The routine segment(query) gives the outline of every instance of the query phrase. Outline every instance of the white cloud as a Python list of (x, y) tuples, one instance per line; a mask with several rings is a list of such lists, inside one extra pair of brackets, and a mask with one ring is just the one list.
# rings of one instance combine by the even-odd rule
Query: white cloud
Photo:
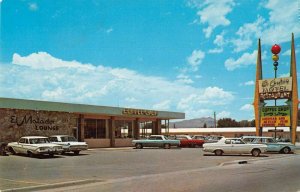
[[(291, 49), (290, 49), (286, 51), (281, 54), (281, 55), (286, 56), (291, 56)], [(295, 49), (295, 50), (296, 55), (299, 51), (298, 52), (299, 48), (300, 47), (296, 48)], [(300, 14), (300, 13), (299, 12), (299, 14)]]
[(201, 105), (206, 106), (218, 106), (225, 105), (231, 102), (234, 98), (233, 94), (229, 92), (225, 91), (221, 88), (217, 87), (208, 87), (201, 91), (201, 94), (191, 94), (191, 93), (186, 97), (182, 98), (179, 102), (176, 108), (187, 111), (191, 110), (192, 107), (194, 111), (196, 108), (197, 110), (197, 106)]
[(188, 63), (192, 68), (192, 71), (197, 71), (199, 67), (199, 66), (204, 58), (205, 57), (205, 53), (203, 51), (199, 50), (194, 50), (191, 55), (191, 57), (190, 55), (187, 59)]
[(196, 117), (202, 115), (207, 116), (207, 113), (211, 114), (210, 106), (216, 106), (221, 109), (231, 103), (234, 98), (233, 94), (219, 87), (198, 88), (185, 84), (181, 84), (176, 81), (170, 81), (160, 77), (142, 75), (134, 71), (126, 69), (106, 67), (100, 65), (84, 64), (77, 61), (66, 61), (56, 58), (45, 52), (41, 52), (23, 56), (15, 53), (13, 57), (13, 64), (7, 65), (0, 65), (0, 97), (31, 99), (77, 103), (111, 106), (133, 107), (138, 108), (145, 108), (149, 109), (153, 108), (184, 112), (186, 113), (186, 118)]
[(228, 118), (231, 116), (231, 113), (227, 111), (221, 111), (220, 113), (216, 113), (218, 114), (216, 115), (217, 119)]
[(170, 108), (171, 101), (170, 100), (167, 100), (163, 101), (159, 103), (153, 105), (153, 109), (160, 110), (169, 110)]
[(290, 56), (291, 54), (291, 49), (288, 50), (281, 54), (284, 56)]
[(254, 107), (253, 109), (253, 105), (249, 104), (247, 104), (243, 105), (240, 109), (242, 111), (253, 111)]
[(29, 3), (29, 10), (33, 11), (37, 11), (38, 9), (38, 5), (35, 3)]
[(138, 102), (138, 99), (137, 99), (133, 97), (126, 97), (125, 100), (127, 102), (132, 102), (133, 103)]
[(29, 66), (35, 69), (52, 69), (65, 67), (68, 68), (79, 68), (83, 70), (95, 69), (97, 67), (95, 67), (90, 64), (84, 64), (84, 65), (76, 61), (64, 61), (51, 56), (51, 55), (45, 52), (40, 52), (36, 53), (33, 53), (28, 56), (24, 57), (23, 57), (16, 53), (13, 54), (13, 58), (12, 63), (18, 65)]
[(254, 53), (244, 53), (241, 57), (236, 60), (235, 60), (232, 58), (227, 59), (225, 62), (225, 66), (228, 71), (231, 71), (236, 69), (239, 68), (249, 65), (254, 65), (256, 62), (257, 55), (257, 51), (256, 50), (252, 52)]
[(290, 73), (286, 73), (284, 74), (280, 74), (279, 77), (290, 77)]
[(176, 78), (177, 78), (177, 82), (185, 84), (191, 84), (195, 82), (189, 77), (189, 76), (182, 73), (183, 74), (179, 74)]
[(234, 1), (232, 0), (225, 0), (219, 1), (207, 0), (205, 1), (200, 3), (196, 5), (198, 8), (203, 8), (197, 12), (197, 14), (200, 18), (200, 22), (203, 24), (207, 24), (208, 26), (209, 27), (202, 29), (205, 34), (206, 38), (209, 38), (214, 29), (219, 26), (227, 26), (231, 23), (226, 17), (232, 10), (232, 9), (234, 5)]
[(223, 47), (225, 44), (224, 35), (223, 33), (218, 35), (217, 35), (213, 43), (217, 46), (217, 48), (211, 49), (210, 48), (209, 53), (219, 53), (223, 52)]
[(253, 23), (247, 23), (240, 27), (236, 33), (239, 37), (235, 39), (232, 39), (231, 42), (235, 46), (234, 51), (237, 52), (243, 51), (249, 48), (253, 43), (253, 39), (255, 39), (259, 37), (261, 37), (263, 28), (265, 21), (264, 17), (258, 16), (257, 20)]
[(251, 86), (255, 84), (255, 82), (253, 81), (248, 81), (242, 84), (246, 86)]
[(256, 20), (252, 23), (247, 23), (240, 27), (236, 33), (237, 37), (231, 40), (231, 43), (235, 46), (234, 51), (239, 52), (248, 49), (258, 38), (262, 39), (263, 44), (268, 45), (272, 45), (275, 43), (280, 43), (289, 42), (291, 39), (291, 33), (293, 32), (296, 37), (300, 35), (299, 18), (298, 19), (299, 13), (299, 7), (297, 1), (290, 1), (288, 2), (280, 0), (269, 0), (262, 3), (267, 2), (262, 6), (269, 11), (269, 17), (265, 18), (258, 16)]

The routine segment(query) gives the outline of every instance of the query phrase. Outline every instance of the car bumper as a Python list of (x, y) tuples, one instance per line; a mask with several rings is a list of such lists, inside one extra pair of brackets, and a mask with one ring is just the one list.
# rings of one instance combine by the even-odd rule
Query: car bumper
[(64, 147), (63, 150), (64, 152), (79, 151), (86, 150), (89, 148), (86, 146), (71, 146), (67, 147)]

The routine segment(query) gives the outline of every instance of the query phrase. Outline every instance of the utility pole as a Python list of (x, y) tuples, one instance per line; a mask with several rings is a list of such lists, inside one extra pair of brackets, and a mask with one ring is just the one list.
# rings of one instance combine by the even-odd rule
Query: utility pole
[(217, 128), (216, 117), (216, 112), (214, 112), (214, 128)]

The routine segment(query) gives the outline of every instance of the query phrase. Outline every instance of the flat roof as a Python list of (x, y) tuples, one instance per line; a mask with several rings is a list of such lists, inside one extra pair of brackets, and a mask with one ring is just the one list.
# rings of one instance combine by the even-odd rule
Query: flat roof
[[(9, 98), (4, 98), (0, 97), (0, 108), (32, 110), (48, 111), (65, 112), (83, 114), (95, 114), (113, 116), (139, 117), (146, 118), (170, 119), (185, 119), (185, 113), (178, 112), (162, 111), (151, 110), (143, 109), (136, 109), (124, 107), (117, 107), (101, 106), (82, 104), (67, 103), (57, 102), (44, 101), (32, 100), (21, 99)], [(156, 115), (146, 115), (154, 111)], [(124, 114), (124, 109), (127, 109), (127, 114)], [(132, 113), (128, 113), (129, 110)]]
[[(255, 133), (256, 129), (255, 127), (230, 127), (226, 128), (169, 128), (169, 133), (192, 133), (190, 134), (199, 133), (223, 133), (228, 132), (226, 133), (243, 132), (251, 132)], [(280, 129), (283, 130), (285, 132), (289, 132), (291, 128), (287, 127), (278, 127), (275, 129), (280, 130)], [(269, 130), (273, 130), (276, 128), (274, 127), (263, 127), (263, 132), (268, 132)], [(300, 129), (299, 129), (300, 127), (297, 127), (297, 131), (299, 131)]]

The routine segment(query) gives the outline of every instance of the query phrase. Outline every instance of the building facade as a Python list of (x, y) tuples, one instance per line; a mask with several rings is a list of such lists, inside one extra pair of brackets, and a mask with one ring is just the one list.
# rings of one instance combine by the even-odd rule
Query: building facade
[[(131, 146), (131, 140), (145, 136), (150, 126), (151, 134), (161, 134), (162, 130), (162, 123), (167, 127), (170, 119), (185, 119), (184, 113), (139, 109), (88, 105), (64, 103), (43, 101), (28, 100), (7, 98), (0, 98), (0, 141), (10, 142), (17, 141), (21, 136), (35, 135), (48, 136), (52, 135), (65, 134), (75, 136), (78, 140), (87, 142), (90, 148), (99, 147), (114, 147)], [(168, 128), (165, 128), (163, 132), (168, 132)]]

